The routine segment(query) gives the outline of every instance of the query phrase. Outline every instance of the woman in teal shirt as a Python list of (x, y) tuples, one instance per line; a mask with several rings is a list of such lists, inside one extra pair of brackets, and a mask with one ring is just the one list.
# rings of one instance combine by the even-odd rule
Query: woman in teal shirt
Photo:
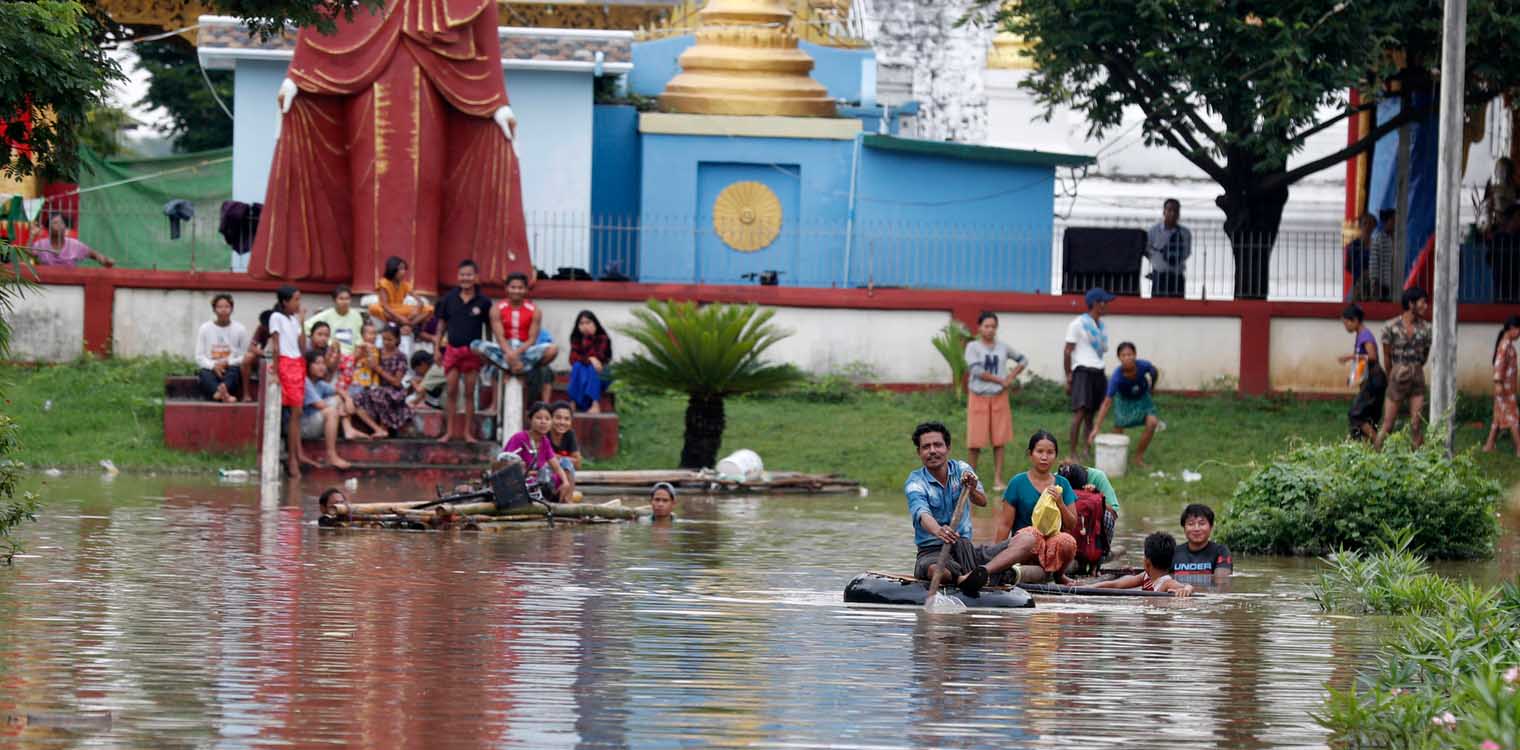
[[(1058, 449), (1055, 437), (1047, 431), (1039, 430), (1030, 439), (1027, 452), (1031, 469), (1015, 476), (1006, 488), (1003, 497), (1005, 504), (1000, 510), (1000, 527), (997, 539), (1001, 540), (1030, 525), (1033, 510), (1043, 492), (1054, 483), (1061, 486), (1064, 506), (1072, 506), (1076, 501), (1075, 492), (1067, 480), (1054, 472), (1054, 468)], [(1062, 507), (1063, 529), (1070, 530), (1076, 523), (1075, 511)]]

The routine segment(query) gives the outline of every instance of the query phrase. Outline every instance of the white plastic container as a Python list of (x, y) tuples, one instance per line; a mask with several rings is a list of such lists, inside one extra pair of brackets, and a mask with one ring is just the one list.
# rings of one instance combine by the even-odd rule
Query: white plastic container
[(1127, 466), (1127, 456), (1130, 440), (1128, 436), (1120, 434), (1101, 434), (1095, 438), (1095, 461), (1097, 468), (1110, 477), (1124, 477)]
[(760, 456), (754, 451), (747, 449), (741, 449), (718, 461), (715, 468), (718, 474), (723, 477), (738, 479), (745, 481), (756, 481), (763, 478), (764, 467)]

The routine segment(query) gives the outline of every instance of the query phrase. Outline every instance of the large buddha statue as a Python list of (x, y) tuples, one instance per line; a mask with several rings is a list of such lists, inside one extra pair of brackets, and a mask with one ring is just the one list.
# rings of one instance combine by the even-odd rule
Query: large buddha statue
[(530, 269), (517, 158), (512, 146), (516, 125), (505, 90), (498, 37), (496, 0), (388, 0), (383, 10), (356, 9), (351, 20), (339, 17), (333, 35), (304, 28), (298, 35), (294, 57), (278, 95), (282, 121), (249, 270), (260, 277), (352, 283), (356, 292), (371, 291), (389, 255), (406, 259), (417, 291), (431, 293), (454, 279), (459, 260), (474, 258), (484, 279), (500, 280), (509, 272)]

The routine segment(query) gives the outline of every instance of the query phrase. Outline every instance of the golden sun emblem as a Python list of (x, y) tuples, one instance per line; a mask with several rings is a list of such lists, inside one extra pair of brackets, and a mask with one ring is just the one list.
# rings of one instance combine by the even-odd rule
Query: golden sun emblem
[(782, 206), (774, 192), (764, 184), (754, 181), (732, 183), (722, 190), (714, 201), (712, 209), (714, 230), (727, 246), (739, 251), (752, 252), (768, 247), (779, 234), (782, 222)]

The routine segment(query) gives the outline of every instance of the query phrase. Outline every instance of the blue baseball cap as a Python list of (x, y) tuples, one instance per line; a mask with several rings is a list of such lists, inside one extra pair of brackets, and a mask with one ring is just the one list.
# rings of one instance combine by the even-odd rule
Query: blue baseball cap
[(1096, 287), (1087, 291), (1085, 296), (1087, 308), (1091, 308), (1096, 304), (1102, 302), (1107, 302), (1115, 299), (1115, 295), (1100, 287)]

